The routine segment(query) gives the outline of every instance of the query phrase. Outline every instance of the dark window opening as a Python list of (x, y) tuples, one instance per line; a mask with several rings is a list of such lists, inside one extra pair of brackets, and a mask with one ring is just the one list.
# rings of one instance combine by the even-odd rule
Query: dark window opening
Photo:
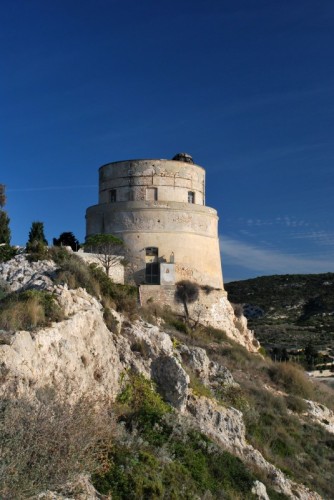
[(146, 250), (146, 256), (156, 256), (157, 258), (158, 254), (158, 248), (156, 247), (147, 247)]
[(160, 284), (160, 264), (158, 263), (147, 263), (146, 265), (145, 280), (147, 284)]
[(190, 203), (194, 204), (195, 202), (195, 193), (191, 191), (188, 191), (188, 203)]
[(117, 193), (116, 189), (114, 189), (110, 191), (110, 202), (116, 202), (117, 200)]

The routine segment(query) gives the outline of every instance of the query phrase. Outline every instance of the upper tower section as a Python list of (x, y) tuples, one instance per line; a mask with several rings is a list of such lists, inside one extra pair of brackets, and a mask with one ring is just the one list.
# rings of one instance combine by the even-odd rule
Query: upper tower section
[(135, 201), (191, 203), (197, 205), (205, 205), (205, 170), (194, 163), (192, 157), (185, 153), (178, 153), (172, 160), (158, 159), (145, 159), (120, 161), (106, 164), (99, 169), (99, 204)]

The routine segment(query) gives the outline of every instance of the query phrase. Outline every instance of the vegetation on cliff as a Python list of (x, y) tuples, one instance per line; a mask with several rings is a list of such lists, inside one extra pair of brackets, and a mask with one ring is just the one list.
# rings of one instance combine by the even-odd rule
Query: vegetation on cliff
[(311, 341), (317, 350), (329, 348), (334, 349), (334, 273), (323, 273), (325, 274), (284, 275), (267, 276), (241, 281), (227, 283), (225, 286), (230, 302), (244, 305), (245, 314), (249, 317), (249, 327), (255, 330), (256, 337), (260, 340), (261, 344), (268, 347), (279, 346), (292, 349), (305, 348)]
[[(2, 398), (0, 412), (0, 450), (4, 465), (0, 472), (0, 497), (5, 498), (27, 498), (45, 489), (60, 489), (63, 484), (82, 472), (90, 474), (98, 491), (118, 499), (198, 498), (255, 499), (254, 485), (257, 480), (265, 484), (269, 498), (273, 500), (287, 498), (283, 493), (278, 493), (272, 472), (242, 455), (242, 448), (252, 445), (269, 462), (284, 472), (286, 478), (305, 485), (327, 498), (331, 498), (334, 440), (329, 421), (314, 419), (310, 412), (309, 399), (318, 401), (318, 408), (333, 407), (333, 391), (311, 381), (301, 368), (291, 363), (277, 363), (268, 357), (252, 354), (226, 336), (223, 331), (197, 324), (191, 327), (168, 308), (151, 303), (145, 308), (139, 308), (136, 287), (115, 285), (99, 267), (86, 265), (79, 257), (60, 247), (46, 251), (58, 269), (51, 274), (54, 284), (74, 289), (81, 287), (98, 299), (97, 310), (107, 337), (113, 339), (120, 350), (117, 355), (125, 357), (126, 369), (117, 375), (122, 384), (116, 401), (96, 400), (93, 393), (73, 407), (56, 393), (48, 380), (42, 389), (36, 390), (36, 403), (20, 398), (13, 401), (8, 393)], [(186, 393), (195, 400), (209, 401), (209, 412), (218, 407), (217, 418), (237, 418), (227, 424), (232, 428), (242, 427), (243, 443), (239, 450), (239, 458), (223, 447), (210, 428), (198, 426), (189, 409), (187, 415), (170, 406), (161, 387), (147, 378), (147, 374), (152, 374), (151, 355), (159, 348), (145, 332), (150, 323), (159, 325), (155, 332), (163, 347), (157, 364), (169, 356), (188, 377)], [(36, 290), (10, 292), (3, 285), (0, 300), (0, 330), (29, 329), (33, 338), (37, 328), (62, 319), (62, 315), (51, 292)], [(40, 314), (38, 321), (17, 322), (30, 307), (31, 300)], [(122, 314), (123, 328), (115, 328), (115, 310)], [(92, 376), (96, 384), (100, 384), (105, 366)], [(134, 329), (140, 330), (137, 337), (131, 338), (132, 322), (140, 318)], [(6, 381), (6, 366), (0, 366), (0, 381)], [(89, 370), (87, 358), (81, 356), (82, 370)], [(106, 329), (101, 316), (101, 304), (104, 321), (112, 334)], [(10, 312), (17, 323), (9, 323)], [(120, 349), (128, 342), (128, 351)], [(37, 383), (31, 378), (29, 385)]]

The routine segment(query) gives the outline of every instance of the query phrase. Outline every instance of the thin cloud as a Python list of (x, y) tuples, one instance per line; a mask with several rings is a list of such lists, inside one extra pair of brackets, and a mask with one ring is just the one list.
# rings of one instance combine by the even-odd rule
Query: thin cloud
[(248, 227), (249, 228), (253, 227), (272, 226), (280, 226), (290, 228), (308, 227), (309, 223), (303, 219), (299, 219), (293, 216), (278, 216), (273, 219), (269, 219), (251, 218), (246, 219), (244, 218), (238, 218), (238, 222)]
[(314, 230), (309, 232), (304, 232), (297, 234), (292, 235), (292, 239), (310, 240), (320, 245), (324, 245), (333, 246), (334, 244), (334, 233), (332, 232), (328, 232), (323, 230), (319, 230), (319, 231)]
[(99, 187), (95, 184), (96, 185), (85, 185), (63, 186), (52, 186), (38, 187), (16, 188), (10, 188), (5, 191), (9, 192), (25, 192), (44, 191), (65, 190), (84, 189), (91, 188), (95, 188)]
[(282, 253), (278, 251), (249, 244), (224, 236), (220, 240), (223, 265), (235, 265), (256, 272), (267, 274), (283, 274), (306, 273), (321, 273), (333, 271), (334, 265), (334, 258), (328, 258), (328, 256), (324, 258), (317, 257), (313, 258), (309, 256), (295, 255)]

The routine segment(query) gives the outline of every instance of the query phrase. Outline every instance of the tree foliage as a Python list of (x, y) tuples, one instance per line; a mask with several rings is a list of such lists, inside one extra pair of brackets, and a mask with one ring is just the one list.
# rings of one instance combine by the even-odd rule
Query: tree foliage
[(175, 298), (176, 302), (183, 304), (185, 315), (186, 322), (188, 322), (189, 318), (188, 304), (195, 302), (198, 298), (199, 294), (199, 286), (195, 283), (188, 280), (182, 280), (176, 283)]
[(30, 243), (31, 244), (33, 245), (37, 243), (41, 243), (45, 245), (49, 245), (45, 237), (44, 232), (44, 224), (43, 222), (35, 221), (36, 222), (32, 222), (31, 228), (29, 232), (28, 242), (27, 247)]
[(9, 226), (10, 219), (9, 218), (6, 212), (2, 210), (0, 210), (0, 244), (3, 244), (10, 245), (11, 233)]
[(77, 251), (80, 247), (79, 241), (76, 238), (72, 232), (64, 232), (60, 234), (59, 238), (53, 238), (53, 245), (56, 246), (69, 246), (71, 247), (73, 251)]
[(0, 184), (0, 208), (3, 208), (5, 206), (6, 202), (5, 186), (6, 185)]
[(107, 275), (109, 275), (110, 268), (116, 265), (119, 261), (119, 256), (124, 255), (124, 251), (125, 249), (123, 241), (116, 237), (110, 234), (97, 234), (88, 237), (84, 245), (85, 251), (97, 254), (98, 259), (104, 268)]

